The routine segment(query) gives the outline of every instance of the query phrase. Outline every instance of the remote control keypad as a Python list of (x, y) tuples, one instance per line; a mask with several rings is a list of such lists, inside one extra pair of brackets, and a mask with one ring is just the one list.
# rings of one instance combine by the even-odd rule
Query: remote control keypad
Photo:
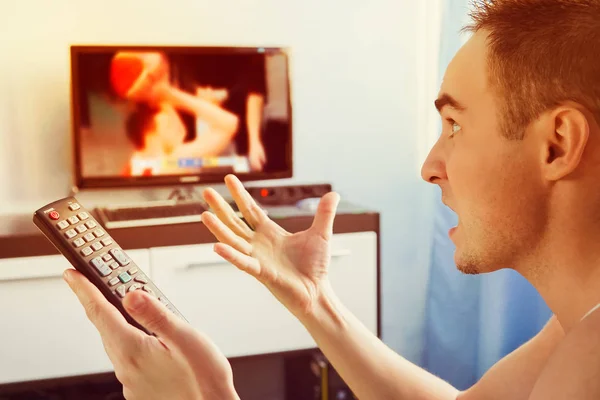
[[(124, 298), (126, 293), (140, 289), (156, 297), (156, 293), (149, 284), (149, 279), (135, 266), (131, 266), (132, 262), (119, 247), (109, 248), (115, 242), (85, 211), (81, 211), (76, 214), (71, 215), (66, 218), (59, 216), (60, 221), (56, 222), (56, 228), (61, 231), (65, 230), (63, 234), (79, 251), (82, 256), (90, 257), (88, 262), (100, 276), (106, 279), (106, 283), (120, 298)], [(71, 203), (68, 208), (74, 213), (82, 209), (78, 203)], [(159, 300), (169, 308), (172, 312), (176, 312), (173, 306), (161, 296)]]

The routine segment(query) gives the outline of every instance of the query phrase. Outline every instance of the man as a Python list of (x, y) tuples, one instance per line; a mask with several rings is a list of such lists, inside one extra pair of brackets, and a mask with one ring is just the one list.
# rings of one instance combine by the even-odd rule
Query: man
[[(214, 189), (207, 189), (204, 196), (216, 213), (203, 215), (203, 221), (219, 241), (214, 251), (243, 271), (257, 278), (303, 323), (326, 356), (360, 399), (457, 399), (461, 400), (498, 399), (600, 399), (600, 313), (595, 307), (600, 301), (600, 195), (597, 182), (600, 170), (600, 64), (596, 60), (600, 44), (600, 0), (501, 0), (481, 2), (473, 15), (473, 35), (448, 66), (436, 105), (444, 122), (442, 133), (421, 169), (425, 181), (441, 186), (444, 202), (456, 212), (460, 222), (449, 234), (456, 247), (455, 260), (460, 271), (475, 274), (513, 267), (537, 288), (555, 314), (538, 335), (493, 366), (478, 383), (462, 392), (392, 352), (339, 303), (328, 282), (329, 243), (338, 197), (332, 193), (323, 197), (310, 230), (291, 235), (267, 218), (235, 178), (228, 176), (225, 182), (253, 230), (244, 226)], [(176, 349), (171, 357), (155, 343), (159, 340), (136, 334), (80, 274), (70, 273), (67, 277), (103, 337), (130, 398), (159, 398), (144, 392), (146, 385), (157, 390), (171, 390), (171, 399), (186, 389), (205, 396), (200, 398), (238, 398), (233, 389), (230, 367), (203, 337), (169, 315), (155, 300), (135, 291), (124, 300), (136, 319), (163, 335), (169, 349)], [(168, 371), (179, 369), (187, 372), (174, 387), (158, 378), (154, 381), (152, 365), (163, 362)], [(150, 342), (155, 356), (135, 349)], [(187, 353), (178, 350), (185, 345)]]

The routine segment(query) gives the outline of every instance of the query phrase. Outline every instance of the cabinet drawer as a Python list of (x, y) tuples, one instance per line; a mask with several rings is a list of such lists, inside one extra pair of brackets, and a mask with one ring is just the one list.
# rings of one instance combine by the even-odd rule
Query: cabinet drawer
[(342, 302), (373, 334), (377, 334), (377, 236), (375, 232), (355, 232), (357, 233), (337, 234), (333, 236), (332, 245), (332, 258), (329, 276), (331, 284), (335, 292)]
[[(86, 316), (83, 308), (62, 277), (63, 270), (73, 267), (61, 254), (51, 256), (4, 259), (0, 260), (0, 304), (2, 304), (2, 322), (0, 330), (0, 384), (14, 382), (61, 377), (112, 371), (112, 366), (106, 354), (98, 333)], [(148, 250), (127, 252), (144, 269), (148, 270)]]
[[(150, 249), (151, 275), (158, 286), (190, 322), (193, 326), (211, 337), (227, 357), (234, 357), (310, 348), (315, 347), (314, 341), (305, 329), (270, 293), (265, 287), (253, 278), (225, 261), (213, 251), (213, 244), (156, 248)], [(333, 239), (331, 273), (332, 284), (343, 302), (375, 333), (376, 327), (376, 233), (336, 234)]]

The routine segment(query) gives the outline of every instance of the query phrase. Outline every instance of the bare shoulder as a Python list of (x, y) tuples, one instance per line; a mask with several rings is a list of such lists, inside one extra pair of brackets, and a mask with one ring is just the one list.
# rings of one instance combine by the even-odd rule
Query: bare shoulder
[(582, 321), (567, 334), (549, 358), (534, 386), (529, 400), (567, 399), (590, 400), (600, 399), (600, 309)]
[(504, 400), (508, 399), (515, 400), (528, 400), (534, 386), (551, 355), (564, 338), (564, 332), (557, 319), (553, 316), (541, 331), (527, 342), (492, 366), (478, 382), (470, 388), (464, 391), (458, 396), (458, 400)]

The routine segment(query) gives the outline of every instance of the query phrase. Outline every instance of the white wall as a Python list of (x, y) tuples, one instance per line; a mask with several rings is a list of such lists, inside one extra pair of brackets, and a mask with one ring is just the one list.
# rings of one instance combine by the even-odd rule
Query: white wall
[[(433, 189), (420, 180), (419, 168), (430, 137), (420, 129), (433, 99), (416, 85), (423, 85), (429, 57), (436, 49), (426, 48), (428, 25), (422, 23), (425, 16), (423, 2), (390, 0), (302, 1), (263, 0), (181, 0), (177, 1), (137, 0), (69, 1), (20, 0), (0, 5), (0, 177), (0, 212), (30, 212), (47, 202), (68, 194), (70, 184), (69, 44), (96, 44), (286, 45), (292, 47), (295, 176), (290, 182), (331, 182), (345, 199), (376, 209), (382, 213), (383, 300), (384, 340), (410, 359), (416, 359), (421, 349), (421, 325), (429, 256), (428, 202)], [(126, 191), (125, 196), (115, 191), (93, 191), (77, 195), (90, 207), (98, 203), (141, 197), (152, 198), (164, 196), (164, 191)]]

